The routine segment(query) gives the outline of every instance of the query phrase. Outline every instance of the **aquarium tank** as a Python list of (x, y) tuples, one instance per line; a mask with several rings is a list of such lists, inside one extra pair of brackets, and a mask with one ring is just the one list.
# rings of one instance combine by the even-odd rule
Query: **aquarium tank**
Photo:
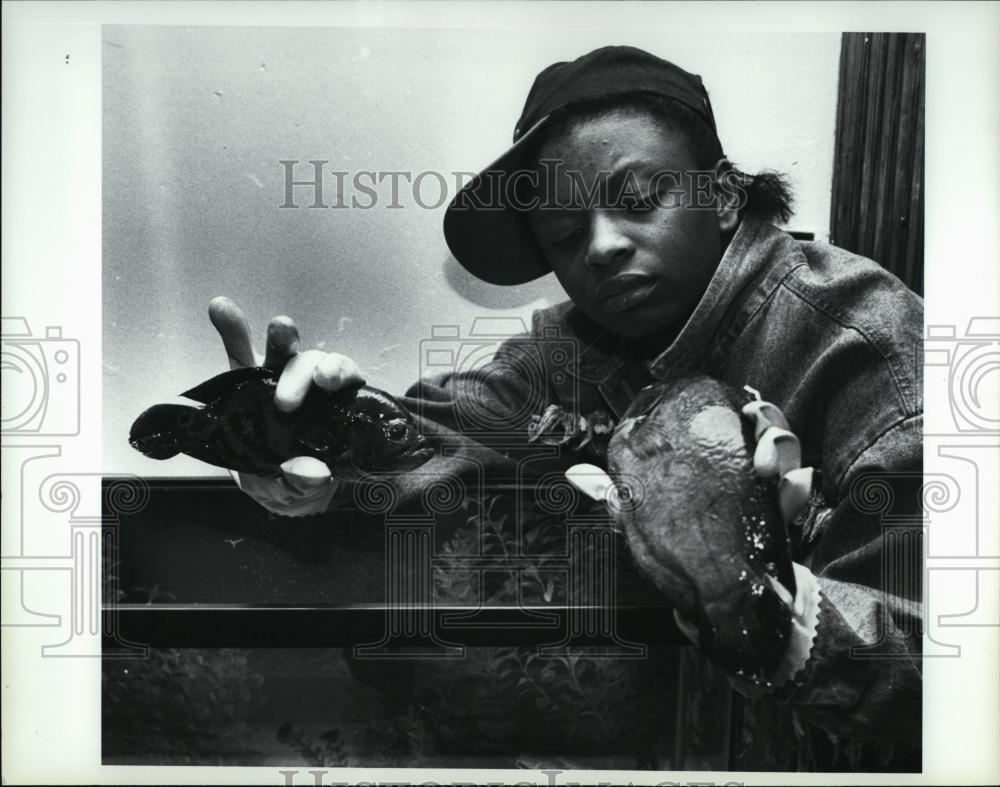
[(688, 770), (726, 768), (730, 763), (735, 708), (727, 681), (680, 636), (661, 597), (636, 571), (623, 538), (604, 510), (565, 485), (525, 493), (513, 488), (441, 489), (423, 505), (395, 508), (375, 495), (351, 509), (296, 520), (269, 515), (225, 480), (145, 480), (147, 501), (141, 509), (110, 517), (104, 555), (105, 625), (102, 696), (102, 757), (105, 764), (331, 767), (435, 767)]

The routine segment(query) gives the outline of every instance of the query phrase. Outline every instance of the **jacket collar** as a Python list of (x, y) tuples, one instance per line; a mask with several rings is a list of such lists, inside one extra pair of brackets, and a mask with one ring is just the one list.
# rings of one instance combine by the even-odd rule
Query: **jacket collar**
[(720, 328), (740, 314), (751, 312), (767, 297), (793, 267), (808, 264), (797, 242), (790, 236), (767, 223), (744, 218), (733, 236), (704, 294), (685, 325), (670, 346), (653, 358), (634, 343), (597, 325), (570, 303), (552, 310), (562, 335), (574, 336), (581, 340), (576, 366), (576, 377), (583, 382), (602, 384), (630, 363), (641, 362), (654, 377), (661, 378), (668, 370), (696, 368), (707, 352)]
[(734, 322), (743, 325), (738, 316), (750, 313), (766, 299), (792, 268), (807, 264), (799, 245), (791, 236), (764, 222), (746, 219), (741, 222), (705, 292), (688, 321), (672, 343), (649, 364), (649, 370), (655, 377), (662, 377), (668, 369), (686, 370), (696, 368), (708, 352), (723, 325)]

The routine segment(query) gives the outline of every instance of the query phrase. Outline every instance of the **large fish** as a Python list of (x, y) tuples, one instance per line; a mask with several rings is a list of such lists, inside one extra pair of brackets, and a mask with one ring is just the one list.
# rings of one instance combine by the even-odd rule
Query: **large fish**
[(779, 510), (774, 479), (757, 479), (753, 470), (754, 435), (752, 426), (739, 414), (748, 397), (741, 390), (703, 375), (688, 375), (647, 387), (638, 395), (617, 427), (608, 446), (609, 472), (617, 483), (612, 508), (625, 533), (637, 563), (684, 617), (697, 626), (702, 649), (732, 673), (758, 684), (765, 683), (786, 653), (791, 619), (787, 607), (770, 588), (769, 576), (779, 581), (794, 597), (795, 584), (788, 538)]
[(163, 460), (182, 453), (217, 466), (258, 475), (278, 475), (282, 462), (297, 456), (310, 456), (326, 463), (336, 477), (346, 480), (355, 479), (372, 470), (408, 470), (421, 464), (433, 454), (408, 411), (393, 396), (367, 386), (354, 386), (333, 394), (313, 387), (300, 407), (289, 413), (279, 411), (273, 402), (279, 372), (254, 366), (221, 374), (180, 395), (202, 405), (158, 404), (143, 412), (131, 427), (130, 445), (149, 457)]

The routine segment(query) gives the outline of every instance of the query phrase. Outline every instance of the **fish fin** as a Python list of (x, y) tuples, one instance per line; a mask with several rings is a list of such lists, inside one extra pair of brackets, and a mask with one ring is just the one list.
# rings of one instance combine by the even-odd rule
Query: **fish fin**
[(159, 459), (169, 459), (187, 448), (190, 441), (189, 434), (202, 412), (198, 407), (178, 404), (158, 404), (144, 411), (133, 424), (130, 431), (129, 442), (134, 448), (150, 458)]
[(232, 391), (234, 387), (242, 383), (256, 380), (267, 382), (277, 382), (279, 372), (263, 367), (246, 367), (217, 375), (184, 392), (181, 396), (206, 404), (211, 402)]

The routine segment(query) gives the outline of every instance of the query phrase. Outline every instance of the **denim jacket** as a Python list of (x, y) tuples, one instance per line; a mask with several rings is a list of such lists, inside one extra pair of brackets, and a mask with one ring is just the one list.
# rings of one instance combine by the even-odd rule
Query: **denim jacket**
[(580, 461), (580, 455), (540, 456), (527, 445), (526, 434), (532, 419), (553, 403), (583, 418), (595, 413), (619, 418), (641, 388), (671, 369), (698, 370), (739, 387), (750, 385), (783, 411), (802, 444), (802, 464), (821, 471), (809, 514), (792, 525), (793, 559), (816, 575), (822, 596), (817, 634), (804, 671), (769, 698), (794, 711), (797, 728), (803, 720), (828, 735), (870, 740), (919, 742), (921, 733), (921, 588), (922, 387), (917, 352), (922, 334), (922, 300), (876, 263), (824, 243), (799, 242), (770, 225), (744, 220), (732, 239), (700, 303), (672, 344), (653, 358), (625, 339), (599, 328), (569, 302), (535, 313), (530, 333), (501, 342), (491, 362), (470, 371), (458, 370), (418, 382), (401, 400), (419, 417), (423, 428), (452, 447), (426, 466), (425, 475), (450, 475), (464, 467), (521, 481), (550, 467)]

